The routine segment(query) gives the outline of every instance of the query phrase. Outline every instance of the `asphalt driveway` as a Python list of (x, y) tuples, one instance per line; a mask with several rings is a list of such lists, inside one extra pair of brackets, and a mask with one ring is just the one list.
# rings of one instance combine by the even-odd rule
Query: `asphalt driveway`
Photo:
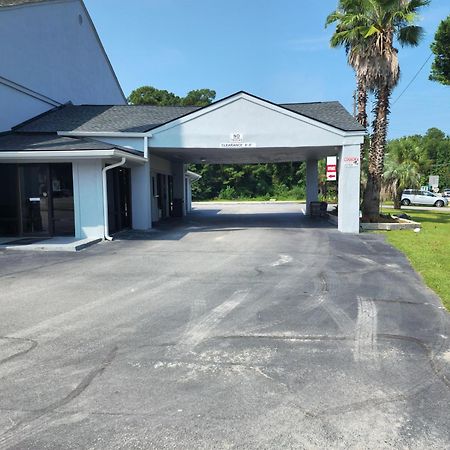
[(450, 319), (437, 297), (427, 289), (402, 255), (384, 242), (382, 234), (344, 235), (322, 221), (306, 219), (296, 204), (203, 205), (183, 224), (167, 224), (150, 233), (128, 233), (115, 242), (96, 245), (78, 254), (0, 252), (0, 449), (233, 448), (450, 448)]

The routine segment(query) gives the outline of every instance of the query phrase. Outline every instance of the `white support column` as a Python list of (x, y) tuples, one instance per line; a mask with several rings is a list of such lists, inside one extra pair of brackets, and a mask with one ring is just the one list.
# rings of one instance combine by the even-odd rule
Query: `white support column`
[(186, 209), (189, 214), (192, 210), (192, 181), (188, 179), (186, 181), (186, 190), (187, 188), (186, 195), (186, 201), (187, 205)]
[(306, 213), (309, 214), (310, 210), (310, 202), (318, 200), (318, 160), (307, 160), (306, 163)]
[(146, 164), (134, 166), (131, 169), (132, 210), (132, 229), (145, 230), (152, 228), (152, 201), (150, 166), (149, 162), (144, 163)]
[(173, 187), (173, 200), (181, 200), (183, 204), (182, 215), (185, 216), (186, 214), (185, 189), (185, 164), (177, 162), (172, 163)]
[(359, 233), (360, 192), (360, 145), (344, 145), (339, 153), (338, 174), (338, 230), (344, 233)]
[(74, 161), (72, 165), (73, 171), (74, 204), (75, 222), (75, 236), (82, 239), (87, 238), (104, 238), (104, 232), (103, 197), (102, 174), (103, 163), (100, 159), (90, 160)]

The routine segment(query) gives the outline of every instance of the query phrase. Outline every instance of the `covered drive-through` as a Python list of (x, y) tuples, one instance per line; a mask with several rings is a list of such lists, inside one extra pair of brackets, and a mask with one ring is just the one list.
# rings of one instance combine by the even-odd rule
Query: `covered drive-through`
[[(191, 184), (197, 176), (186, 169), (189, 163), (230, 164), (305, 161), (307, 178), (307, 205), (318, 199), (318, 160), (333, 155), (338, 157), (338, 197), (339, 203), (338, 230), (348, 233), (359, 233), (359, 186), (360, 180), (359, 153), (366, 132), (338, 102), (300, 103), (278, 105), (244, 92), (240, 92), (202, 108), (190, 107), (70, 105), (64, 105), (16, 127), (9, 133), (0, 137), (0, 169), (14, 181), (5, 184), (0, 201), (0, 235), (10, 231), (56, 235), (60, 229), (79, 238), (104, 238), (123, 228), (146, 230), (163, 217), (188, 215), (191, 205)], [(65, 222), (58, 221), (58, 209), (65, 209), (60, 215)], [(25, 184), (22, 173), (32, 174)], [(32, 217), (31, 223), (25, 224), (28, 216)], [(33, 187), (28, 193), (26, 184)]]
[[(228, 164), (306, 161), (307, 187), (307, 209), (311, 201), (318, 200), (318, 160), (334, 155), (338, 156), (338, 180), (339, 206), (338, 227), (341, 232), (357, 233), (359, 229), (359, 221), (360, 145), (363, 141), (365, 132), (338, 102), (306, 104), (278, 105), (242, 92), (170, 122), (152, 130), (149, 142), (149, 154), (170, 161), (176, 169), (175, 178), (181, 179), (186, 164), (191, 163)], [(184, 198), (184, 184), (176, 183), (175, 197)], [(308, 107), (316, 118), (306, 116)], [(323, 122), (317, 119), (322, 116)]]

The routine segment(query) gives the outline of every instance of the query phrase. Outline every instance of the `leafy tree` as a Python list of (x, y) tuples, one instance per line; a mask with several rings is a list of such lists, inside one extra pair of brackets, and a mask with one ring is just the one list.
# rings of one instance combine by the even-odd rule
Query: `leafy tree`
[(180, 97), (171, 92), (164, 90), (157, 89), (151, 86), (142, 86), (132, 91), (127, 100), (130, 104), (137, 105), (147, 105), (170, 106), (180, 105), (182, 100)]
[(206, 89), (191, 90), (185, 97), (180, 97), (173, 93), (166, 90), (161, 90), (151, 86), (142, 86), (132, 91), (127, 100), (130, 104), (137, 105), (177, 106), (205, 106), (211, 103), (215, 99), (216, 93), (214, 90)]
[(429, 175), (439, 175), (440, 185), (441, 189), (450, 186), (450, 136), (446, 136), (442, 131), (436, 128), (430, 128), (424, 136), (420, 135), (408, 136), (393, 140), (388, 143), (386, 161), (383, 177), (383, 185), (391, 195), (396, 206), (399, 206), (401, 192), (407, 188), (414, 188), (428, 183)]
[(431, 72), (429, 78), (431, 80), (436, 81), (444, 85), (450, 85), (450, 15), (441, 22), (436, 32), (434, 41), (431, 45), (431, 49), (435, 56), (435, 58), (432, 64)]
[(425, 182), (428, 182), (428, 175), (439, 175), (440, 184), (441, 188), (446, 188), (450, 187), (450, 136), (446, 136), (442, 131), (436, 128), (432, 128), (427, 131), (424, 137), (420, 137), (420, 143), (431, 163)]
[(389, 142), (383, 176), (383, 181), (388, 191), (392, 196), (395, 208), (400, 208), (401, 204), (401, 196), (404, 189), (411, 188), (418, 188), (421, 184), (421, 172), (426, 171), (429, 165), (429, 161), (424, 150), (417, 139), (411, 138), (404, 138)]
[(225, 199), (259, 198), (268, 200), (273, 197), (280, 199), (287, 198), (305, 199), (305, 168), (303, 163), (281, 163), (275, 164), (262, 164), (224, 165), (215, 164), (191, 165), (190, 169), (200, 174), (202, 178), (193, 185), (193, 197), (197, 200), (205, 200), (218, 198)]
[(191, 90), (182, 100), (182, 105), (187, 106), (200, 106), (200, 107), (209, 105), (213, 102), (216, 96), (216, 91), (209, 89), (200, 89), (196, 90)]

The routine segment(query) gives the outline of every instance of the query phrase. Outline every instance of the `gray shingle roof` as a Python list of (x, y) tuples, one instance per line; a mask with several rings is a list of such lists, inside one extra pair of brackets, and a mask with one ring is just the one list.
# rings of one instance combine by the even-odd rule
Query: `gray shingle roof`
[(109, 150), (116, 149), (128, 152), (134, 154), (143, 154), (135, 150), (86, 138), (76, 138), (59, 136), (55, 134), (23, 133), (17, 133), (11, 132), (9, 133), (0, 134), (0, 152), (15, 151), (68, 151), (91, 150)]
[(29, 132), (83, 131), (134, 132), (143, 132), (199, 109), (198, 107), (153, 106), (149, 105), (78, 105), (68, 105), (53, 110), (14, 128), (19, 131)]
[[(144, 132), (200, 109), (199, 107), (168, 106), (134, 105), (122, 105), (118, 106), (108, 105), (66, 105), (50, 111), (15, 127), (14, 129), (25, 132), (83, 131), (92, 132)], [(338, 101), (332, 102), (302, 103), (282, 104), (278, 106), (345, 131), (363, 131), (364, 129), (348, 112)]]
[(337, 101), (330, 101), (332, 102), (300, 103), (281, 104), (280, 106), (302, 115), (319, 121), (345, 131), (364, 131), (364, 129), (348, 111)]

